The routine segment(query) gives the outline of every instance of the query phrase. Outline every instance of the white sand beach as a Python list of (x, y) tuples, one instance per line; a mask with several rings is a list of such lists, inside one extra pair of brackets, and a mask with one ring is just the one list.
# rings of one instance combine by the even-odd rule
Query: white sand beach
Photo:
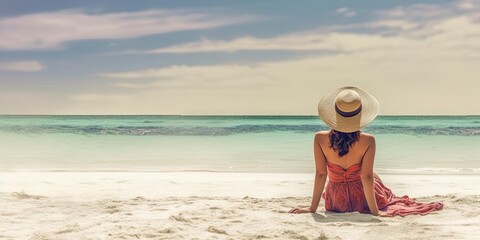
[(325, 212), (322, 200), (316, 214), (289, 214), (288, 210), (297, 206), (310, 206), (313, 183), (313, 174), (273, 173), (168, 172), (5, 172), (0, 174), (1, 200), (0, 239), (477, 239), (480, 234), (480, 196), (478, 192), (479, 176), (472, 175), (381, 175), (384, 182), (397, 195), (406, 194), (423, 202), (440, 201), (445, 204), (444, 210), (424, 216), (417, 215), (404, 217), (381, 218), (359, 213), (341, 213)]

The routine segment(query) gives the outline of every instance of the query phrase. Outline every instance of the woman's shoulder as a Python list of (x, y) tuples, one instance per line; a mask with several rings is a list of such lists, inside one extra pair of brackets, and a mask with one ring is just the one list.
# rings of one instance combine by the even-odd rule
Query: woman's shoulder
[(360, 133), (362, 133), (359, 135), (367, 137), (368, 138), (374, 138), (374, 135), (372, 134), (361, 131)]
[(319, 131), (315, 133), (315, 140), (321, 144), (321, 145), (327, 142), (327, 140), (329, 137), (329, 132), (331, 131)]
[(319, 131), (315, 133), (315, 137), (318, 137), (316, 138), (321, 137), (319, 138), (324, 137), (328, 137), (330, 131)]
[(367, 133), (362, 131), (360, 135), (360, 138), (364, 139), (368, 142), (374, 142), (375, 140), (375, 136), (372, 134)]

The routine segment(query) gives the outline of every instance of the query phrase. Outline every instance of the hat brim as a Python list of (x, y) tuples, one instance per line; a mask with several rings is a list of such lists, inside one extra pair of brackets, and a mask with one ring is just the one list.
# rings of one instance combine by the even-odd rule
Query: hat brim
[[(354, 132), (360, 129), (368, 124), (375, 119), (378, 114), (379, 110), (379, 104), (376, 98), (367, 92), (357, 87), (351, 86), (347, 86), (335, 90), (323, 97), (320, 101), (318, 105), (318, 112), (320, 117), (325, 124), (331, 128), (341, 132)], [(335, 107), (335, 99), (338, 94), (342, 91), (347, 89), (353, 90), (358, 93), (361, 99), (362, 105), (362, 109), (357, 115), (350, 117), (345, 117), (336, 112)]]

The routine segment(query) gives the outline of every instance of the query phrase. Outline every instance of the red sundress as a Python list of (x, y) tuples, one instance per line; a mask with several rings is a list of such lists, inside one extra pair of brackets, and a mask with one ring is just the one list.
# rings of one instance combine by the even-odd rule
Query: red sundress
[[(327, 170), (329, 179), (322, 197), (325, 201), (325, 210), (336, 212), (352, 212), (356, 211), (362, 213), (371, 213), (367, 204), (363, 189), (361, 178), (361, 163), (350, 166), (348, 169), (344, 169), (338, 165), (327, 162)], [(379, 210), (383, 210), (390, 216), (398, 215), (403, 216), (414, 214), (418, 214), (425, 215), (433, 211), (440, 210), (443, 208), (443, 203), (438, 202), (426, 203), (417, 202), (415, 198), (410, 198), (406, 195), (401, 197), (394, 195), (391, 190), (384, 185), (379, 179), (374, 178), (374, 190), (377, 203)]]

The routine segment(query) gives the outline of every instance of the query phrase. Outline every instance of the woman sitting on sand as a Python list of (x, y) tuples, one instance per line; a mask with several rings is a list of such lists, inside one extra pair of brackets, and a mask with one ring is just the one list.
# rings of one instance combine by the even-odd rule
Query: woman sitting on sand
[[(401, 197), (394, 195), (390, 189), (385, 186), (379, 176), (373, 170), (376, 144), (374, 136), (360, 131), (360, 129), (372, 121), (377, 116), (379, 108), (378, 102), (372, 95), (361, 89), (349, 86), (337, 89), (324, 97), (319, 103), (318, 110), (320, 117), (331, 130), (316, 132), (314, 140), (314, 152), (316, 172), (312, 202), (309, 208), (292, 208), (289, 213), (312, 213), (316, 212), (321, 196), (325, 201), (325, 210), (336, 212), (355, 212), (366, 213), (378, 216), (388, 216), (418, 214), (424, 215), (443, 208), (443, 204), (438, 202), (428, 203), (419, 203), (405, 195)], [(322, 194), (328, 176), (329, 180), (324, 193)]]

